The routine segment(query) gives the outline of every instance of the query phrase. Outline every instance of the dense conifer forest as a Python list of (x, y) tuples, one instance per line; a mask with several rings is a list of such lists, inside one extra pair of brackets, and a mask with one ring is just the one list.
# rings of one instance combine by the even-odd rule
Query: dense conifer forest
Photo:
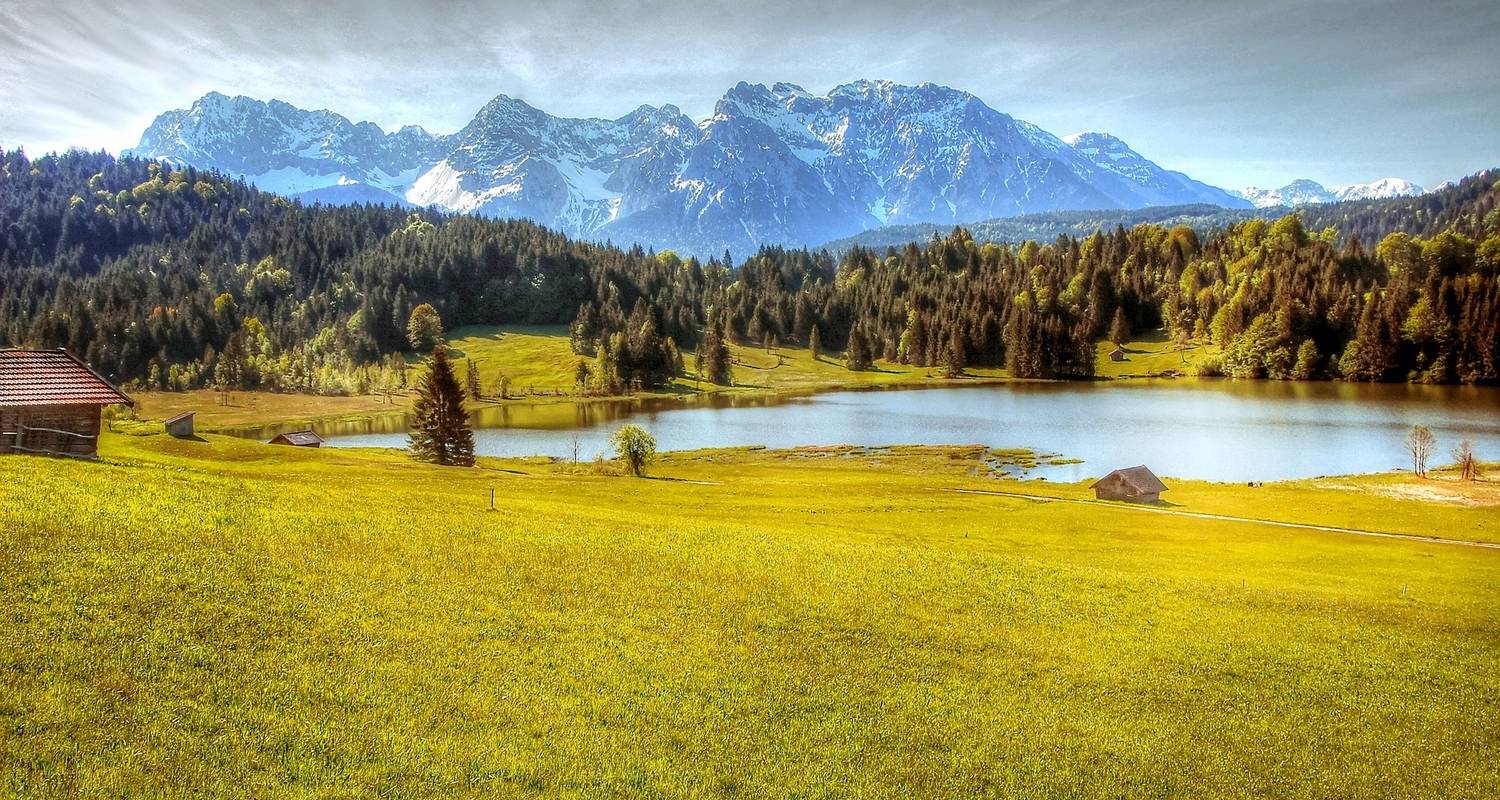
[(967, 365), (1005, 365), (1018, 377), (1091, 377), (1097, 340), (1151, 334), (1220, 344), (1224, 356), (1205, 370), (1237, 377), (1487, 383), (1500, 382), (1500, 172), (1490, 171), (1425, 197), (1311, 207), (1275, 220), (1243, 219), (1211, 233), (1151, 224), (1020, 244), (976, 243), (965, 229), (906, 247), (830, 254), (767, 248), (740, 264), (569, 240), (538, 225), (379, 207), (307, 207), (212, 174), (91, 152), (36, 158), (13, 151), (0, 154), (0, 346), (66, 346), (118, 380), (167, 388), (223, 386), (326, 393), (367, 392), (401, 379), (413, 309), (430, 303), (447, 329), (469, 324), (568, 324), (581, 359), (580, 382), (602, 393), (661, 385), (683, 369), (682, 352), (703, 353), (708, 379), (729, 380), (724, 342), (808, 344), (815, 336), (823, 353), (847, 353), (851, 369), (881, 358), (960, 371)]
[[(1059, 236), (1086, 237), (1095, 231), (1149, 224), (1167, 227), (1187, 226), (1203, 237), (1233, 225), (1257, 218), (1273, 220), (1293, 211), (1289, 207), (1230, 209), (1204, 204), (1196, 204), (1121, 210), (1043, 212), (976, 222), (963, 225), (976, 242), (1020, 242), (1029, 239), (1046, 242)], [(1468, 203), (1484, 193), (1485, 185), (1477, 183), (1462, 189), (1448, 189), (1413, 197), (1346, 201), (1338, 203), (1305, 206), (1296, 210), (1309, 230), (1337, 229), (1341, 245), (1354, 235), (1371, 243), (1392, 232), (1403, 232), (1428, 238), (1456, 224), (1464, 225), (1478, 218), (1467, 217)], [(822, 245), (839, 255), (854, 246), (881, 249), (944, 234), (947, 230), (931, 223), (881, 227)], [(1473, 236), (1473, 230), (1459, 229)]]

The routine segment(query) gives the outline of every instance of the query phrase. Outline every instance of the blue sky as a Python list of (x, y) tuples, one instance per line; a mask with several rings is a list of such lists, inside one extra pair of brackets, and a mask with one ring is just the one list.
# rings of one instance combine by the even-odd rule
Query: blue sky
[(1500, 2), (1146, 2), (780, 2), (453, 2), (193, 3), (0, 0), (0, 145), (38, 152), (74, 145), (118, 150), (133, 145), (157, 112), (187, 105), (209, 89), (331, 110), (390, 129), (414, 122), (436, 132), (454, 132), (496, 93), (514, 95), (556, 115), (614, 117), (643, 104), (673, 103), (698, 119), (737, 81), (798, 83), (815, 92), (858, 78), (938, 82), (975, 93), (990, 105), (1061, 135), (1083, 130), (1109, 130), (1158, 163), (1220, 186), (1275, 186), (1303, 176), (1331, 185), (1398, 175), (1429, 186), (1500, 162)]

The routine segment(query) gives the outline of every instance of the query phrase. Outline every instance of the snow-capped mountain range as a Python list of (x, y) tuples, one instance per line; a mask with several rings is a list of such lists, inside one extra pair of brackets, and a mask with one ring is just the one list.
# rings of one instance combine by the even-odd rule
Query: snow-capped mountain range
[(282, 102), (209, 93), (188, 108), (163, 113), (146, 130), (132, 155), (221, 170), (249, 181), (265, 190), (325, 203), (388, 202), (494, 216), (528, 218), (580, 238), (642, 244), (703, 255), (730, 250), (743, 257), (762, 244), (811, 245), (887, 224), (929, 223), (954, 224), (1043, 211), (1113, 209), (1199, 202), (1246, 209), (1251, 201), (1157, 166), (1108, 133), (1083, 133), (1063, 139), (991, 108), (970, 93), (932, 84), (909, 86), (883, 81), (857, 81), (817, 96), (793, 84), (737, 85), (720, 98), (711, 117), (696, 123), (673, 106), (643, 106), (616, 120), (554, 117), (517, 99), (500, 94), (454, 135), (435, 135), (413, 125), (388, 134), (370, 122), (354, 123), (331, 111), (306, 111)]
[(1248, 187), (1232, 194), (1250, 201), (1257, 208), (1280, 206), (1292, 207), (1355, 200), (1382, 199), (1425, 194), (1426, 190), (1410, 181), (1399, 178), (1385, 178), (1368, 183), (1353, 184), (1328, 188), (1312, 180), (1299, 179), (1277, 189), (1267, 189)]

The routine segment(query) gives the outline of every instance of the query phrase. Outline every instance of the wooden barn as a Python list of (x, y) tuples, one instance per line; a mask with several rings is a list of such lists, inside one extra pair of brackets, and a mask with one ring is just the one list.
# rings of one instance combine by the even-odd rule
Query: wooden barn
[(166, 420), (164, 426), (167, 433), (175, 438), (193, 438), (195, 434), (195, 411), (184, 412)]
[(1109, 358), (1114, 362), (1122, 362), (1126, 360), (1127, 356), (1126, 351), (1121, 347), (1116, 346), (1109, 354)]
[(1115, 470), (1094, 483), (1091, 487), (1096, 493), (1096, 498), (1106, 500), (1120, 500), (1132, 502), (1151, 503), (1160, 501), (1160, 493), (1169, 489), (1147, 466), (1141, 465), (1129, 468)]
[(131, 399), (76, 357), (62, 349), (46, 350), (0, 349), (0, 454), (24, 453), (89, 458), (97, 458), (97, 443), (102, 424), (102, 408), (113, 404), (135, 405)]
[(323, 441), (313, 430), (305, 430), (281, 433), (267, 443), (274, 445), (284, 445), (302, 447), (319, 447)]

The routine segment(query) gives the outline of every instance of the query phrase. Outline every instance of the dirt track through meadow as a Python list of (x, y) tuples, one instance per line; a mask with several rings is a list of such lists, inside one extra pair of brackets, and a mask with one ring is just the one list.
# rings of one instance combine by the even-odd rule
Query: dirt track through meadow
[(1200, 512), (1187, 511), (1137, 504), (1076, 498), (1063, 498), (1006, 491), (956, 488), (944, 488), (943, 491), (965, 494), (997, 496), (1040, 502), (1054, 502), (1101, 506), (1126, 510), (1211, 520), (1247, 523), (1322, 532), (1338, 533), (1439, 544), (1465, 546), (1500, 550), (1500, 543), (1484, 542), (1332, 526), (1291, 522)]

